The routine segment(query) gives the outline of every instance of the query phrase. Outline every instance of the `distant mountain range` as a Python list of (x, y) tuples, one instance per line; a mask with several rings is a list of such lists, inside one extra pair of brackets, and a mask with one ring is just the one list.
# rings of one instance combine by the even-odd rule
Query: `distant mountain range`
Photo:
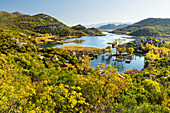
[(128, 34), (136, 36), (170, 36), (170, 18), (162, 19), (164, 18), (149, 18), (145, 19), (133, 24), (126, 27), (125, 27), (112, 31), (112, 33), (121, 34)]
[(100, 26), (99, 29), (116, 29), (128, 26), (130, 24), (121, 24), (117, 25), (113, 24), (108, 24), (106, 25)]
[[(117, 26), (122, 25), (130, 25), (134, 23), (130, 22), (125, 22), (127, 23), (119, 22), (108, 22), (104, 23), (100, 23), (96, 24), (85, 25), (88, 29), (89, 27), (92, 28), (90, 27), (99, 28), (103, 26), (108, 26), (106, 25), (110, 26), (110, 25), (114, 27)], [(116, 28), (111, 28), (114, 29)], [(116, 26), (114, 26), (114, 25), (115, 25)]]

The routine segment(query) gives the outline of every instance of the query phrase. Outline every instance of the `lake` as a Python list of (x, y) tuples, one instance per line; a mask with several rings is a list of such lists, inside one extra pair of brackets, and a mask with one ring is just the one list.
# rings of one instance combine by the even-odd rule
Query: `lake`
[[(53, 47), (57, 47), (70, 46), (80, 46), (89, 47), (104, 48), (108, 46), (110, 44), (106, 44), (109, 42), (113, 42), (116, 39), (122, 38), (120, 39), (126, 39), (125, 43), (135, 40), (133, 38), (133, 36), (125, 35), (121, 35), (113, 34), (106, 32), (102, 32), (107, 35), (105, 36), (83, 36), (79, 39), (87, 40), (85, 42), (79, 43), (65, 43), (62, 45), (53, 45)], [(106, 54), (97, 55), (99, 56), (95, 59), (91, 61), (91, 66), (95, 68), (97, 67), (98, 63), (105, 63), (105, 65), (115, 65), (119, 72), (125, 72), (125, 70), (132, 69), (134, 68), (139, 70), (139, 71), (143, 69), (144, 67), (144, 65), (145, 59), (143, 55), (138, 56), (138, 55), (133, 56), (133, 58), (131, 62), (130, 63), (126, 63), (125, 61), (120, 62), (116, 61), (112, 61), (115, 56), (112, 56), (110, 57), (105, 55), (109, 53), (104, 53)], [(113, 52), (116, 52), (116, 50), (117, 49), (113, 48)], [(69, 40), (76, 40), (74, 39), (66, 39)]]
[[(112, 42), (116, 39), (122, 38), (121, 39), (125, 38), (126, 39), (125, 43), (130, 42), (128, 41), (133, 41), (132, 36), (126, 35), (121, 35), (113, 34), (106, 32), (102, 32), (107, 35), (105, 36), (83, 36), (80, 38), (79, 39), (87, 40), (85, 42), (81, 43), (65, 43), (62, 45), (55, 45), (52, 47), (56, 47), (71, 46), (80, 46), (89, 47), (104, 48), (108, 46), (107, 42)], [(76, 40), (74, 39), (68, 39), (65, 41), (72, 40)]]

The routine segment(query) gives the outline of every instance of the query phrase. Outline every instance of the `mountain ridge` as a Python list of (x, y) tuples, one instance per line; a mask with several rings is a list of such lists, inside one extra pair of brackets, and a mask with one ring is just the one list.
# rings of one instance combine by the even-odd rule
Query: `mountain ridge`
[[(149, 18), (142, 20), (126, 27), (125, 27), (112, 31), (112, 33), (121, 34), (123, 33), (132, 35), (137, 36), (170, 36), (170, 18)], [(147, 32), (149, 33), (146, 33)]]
[(128, 26), (130, 24), (121, 24), (117, 25), (113, 24), (108, 24), (106, 25), (100, 26), (99, 29), (117, 29)]
[(17, 11), (15, 12), (11, 13), (18, 16), (23, 15), (23, 14)]
[(109, 24), (113, 24), (117, 26), (123, 24), (131, 24), (135, 22), (104, 22), (106, 23), (101, 23), (95, 24), (83, 25), (86, 27), (92, 27), (99, 28), (101, 26)]
[(0, 11), (0, 22), (1, 24), (0, 29), (5, 29), (18, 30), (23, 32), (27, 31), (27, 33), (30, 32), (34, 34), (32, 35), (39, 34), (49, 34), (63, 36), (71, 36), (75, 35), (76, 36), (93, 35), (93, 36), (98, 35), (103, 35), (98, 29), (98, 31), (91, 29), (86, 28), (87, 31), (94, 31), (91, 33), (87, 32), (85, 33), (84, 31), (80, 30), (75, 30), (63, 23), (57, 19), (49, 15), (41, 13), (37, 14), (30, 16), (32, 15), (21, 14), (23, 13), (17, 12), (9, 13), (5, 11)]

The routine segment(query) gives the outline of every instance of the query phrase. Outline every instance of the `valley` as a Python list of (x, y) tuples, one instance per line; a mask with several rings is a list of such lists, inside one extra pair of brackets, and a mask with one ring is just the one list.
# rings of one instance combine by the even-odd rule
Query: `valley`
[(55, 113), (72, 112), (77, 112), (111, 113), (109, 112), (131, 113), (135, 112), (140, 113), (149, 113), (153, 112), (158, 113), (168, 113), (170, 110), (170, 45), (169, 38), (164, 38), (165, 36), (169, 36), (169, 19), (147, 19), (125, 27), (117, 29), (110, 33), (105, 31), (101, 31), (96, 28), (87, 28), (80, 24), (70, 27), (57, 19), (53, 17), (43, 13), (32, 15), (23, 14), (19, 12), (9, 13), (4, 11), (0, 11), (0, 112), (4, 113), (13, 112), (51, 112)]

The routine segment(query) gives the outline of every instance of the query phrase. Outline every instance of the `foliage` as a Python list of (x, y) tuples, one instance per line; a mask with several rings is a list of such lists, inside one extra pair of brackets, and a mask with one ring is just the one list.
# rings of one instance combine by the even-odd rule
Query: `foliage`
[[(74, 53), (57, 48), (46, 48), (41, 49), (37, 48), (37, 44), (35, 38), (28, 33), (24, 33), (21, 31), (13, 31), (11, 28), (0, 30), (0, 107), (0, 112), (73, 112), (116, 112), (120, 110), (123, 112), (163, 112), (168, 113), (170, 110), (170, 62), (170, 53), (169, 44), (165, 43), (156, 46), (148, 44), (140, 48), (147, 51), (145, 67), (140, 73), (126, 74), (121, 73), (121, 78), (116, 68), (109, 65), (105, 67), (104, 64), (99, 64), (96, 70), (89, 66), (89, 56), (82, 57), (78, 57)], [(4, 15), (5, 14), (7, 15), (0, 18), (5, 21), (6, 18), (17, 18), (17, 16), (5, 12), (0, 12)], [(43, 17), (47, 15), (40, 14), (32, 17), (44, 18), (43, 21), (48, 22), (48, 20)], [(31, 16), (18, 14), (31, 21), (33, 21)], [(134, 50), (131, 46), (127, 51), (132, 54)], [(120, 45), (121, 49), (125, 51), (125, 45)], [(52, 60), (53, 56), (58, 58), (56, 60)], [(64, 67), (63, 64), (70, 64)], [(58, 22), (57, 20), (53, 20), (54, 22)], [(107, 49), (111, 49), (110, 45)], [(99, 53), (99, 50), (95, 51)], [(39, 23), (34, 22), (38, 25)]]

